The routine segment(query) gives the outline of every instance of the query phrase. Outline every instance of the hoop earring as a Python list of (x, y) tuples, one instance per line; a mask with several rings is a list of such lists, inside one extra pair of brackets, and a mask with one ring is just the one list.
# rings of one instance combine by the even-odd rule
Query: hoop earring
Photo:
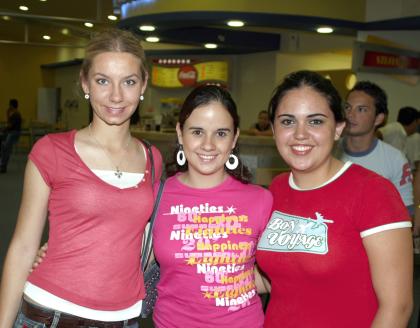
[(142, 94), (140, 97), (140, 101), (143, 101), (144, 100), (144, 96)]
[(85, 92), (84, 97), (87, 101), (90, 97), (91, 96), (87, 93), (86, 94)]
[(180, 144), (180, 148), (178, 152), (177, 151), (176, 160), (178, 165), (181, 166), (185, 165), (186, 161), (186, 159), (185, 154), (183, 150), (183, 146), (181, 145)]
[[(238, 157), (235, 154), (231, 153), (228, 160), (225, 164), (226, 168), (230, 170), (234, 170), (238, 167), (239, 163)], [(231, 162), (232, 161), (234, 162)]]

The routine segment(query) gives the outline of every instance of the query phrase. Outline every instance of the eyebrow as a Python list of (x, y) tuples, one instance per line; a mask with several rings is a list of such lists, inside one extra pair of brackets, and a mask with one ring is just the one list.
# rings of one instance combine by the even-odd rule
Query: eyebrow
[[(135, 74), (131, 74), (122, 78), (122, 79), (126, 79), (134, 77), (140, 78), (140, 76), (139, 75), (134, 73)], [(93, 75), (94, 77), (99, 76), (97, 75), (107, 78), (111, 78), (107, 75), (102, 73), (96, 72), (98, 73), (94, 73)]]
[[(324, 114), (320, 113), (314, 113), (316, 114), (311, 114), (306, 117), (311, 118), (321, 116), (327, 118), (328, 116)], [(276, 117), (282, 117), (295, 118), (295, 115), (289, 114), (281, 114)]]
[[(203, 130), (205, 129), (201, 127), (197, 127), (191, 126), (193, 127), (189, 127), (188, 130)], [(229, 132), (232, 130), (229, 128), (220, 128), (215, 131), (225, 131)]]
[(353, 106), (351, 103), (347, 102), (344, 103), (345, 106), (348, 105), (352, 107), (369, 107), (369, 105), (367, 104), (357, 104)]

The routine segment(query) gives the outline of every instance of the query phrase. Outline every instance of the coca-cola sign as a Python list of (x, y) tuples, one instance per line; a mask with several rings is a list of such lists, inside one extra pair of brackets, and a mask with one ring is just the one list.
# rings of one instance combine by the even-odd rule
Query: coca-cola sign
[(190, 65), (180, 66), (178, 73), (178, 79), (183, 86), (194, 86), (197, 82), (197, 78), (198, 74), (197, 71), (194, 66)]

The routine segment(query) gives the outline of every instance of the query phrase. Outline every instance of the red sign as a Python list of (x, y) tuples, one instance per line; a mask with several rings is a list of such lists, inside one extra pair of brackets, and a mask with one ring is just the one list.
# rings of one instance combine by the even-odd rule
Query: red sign
[(363, 65), (369, 67), (387, 67), (391, 68), (414, 69), (420, 69), (420, 58), (413, 57), (401, 55), (392, 54), (384, 52), (372, 51), (366, 51), (365, 53)]
[(406, 49), (396, 48), (375, 44), (359, 42), (354, 42), (352, 68), (354, 72), (362, 71), (375, 73), (388, 74), (411, 75), (420, 75), (420, 53)]
[(198, 75), (197, 71), (194, 66), (188, 65), (184, 66), (180, 66), (178, 74), (178, 79), (183, 86), (193, 86), (196, 84)]

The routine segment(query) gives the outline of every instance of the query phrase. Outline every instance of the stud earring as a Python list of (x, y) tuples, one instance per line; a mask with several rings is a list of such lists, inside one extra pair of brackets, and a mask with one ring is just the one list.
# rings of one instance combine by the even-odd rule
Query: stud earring
[(87, 93), (86, 94), (85, 92), (84, 97), (87, 101), (90, 97), (91, 96)]
[(177, 151), (176, 160), (178, 165), (181, 166), (185, 165), (186, 161), (186, 159), (185, 154), (183, 150), (183, 146), (181, 144), (178, 153)]
[(140, 101), (143, 101), (144, 100), (144, 96), (142, 94), (140, 97)]
[(228, 160), (225, 164), (226, 168), (230, 170), (234, 170), (238, 167), (239, 163), (238, 157), (232, 153), (229, 156)]

